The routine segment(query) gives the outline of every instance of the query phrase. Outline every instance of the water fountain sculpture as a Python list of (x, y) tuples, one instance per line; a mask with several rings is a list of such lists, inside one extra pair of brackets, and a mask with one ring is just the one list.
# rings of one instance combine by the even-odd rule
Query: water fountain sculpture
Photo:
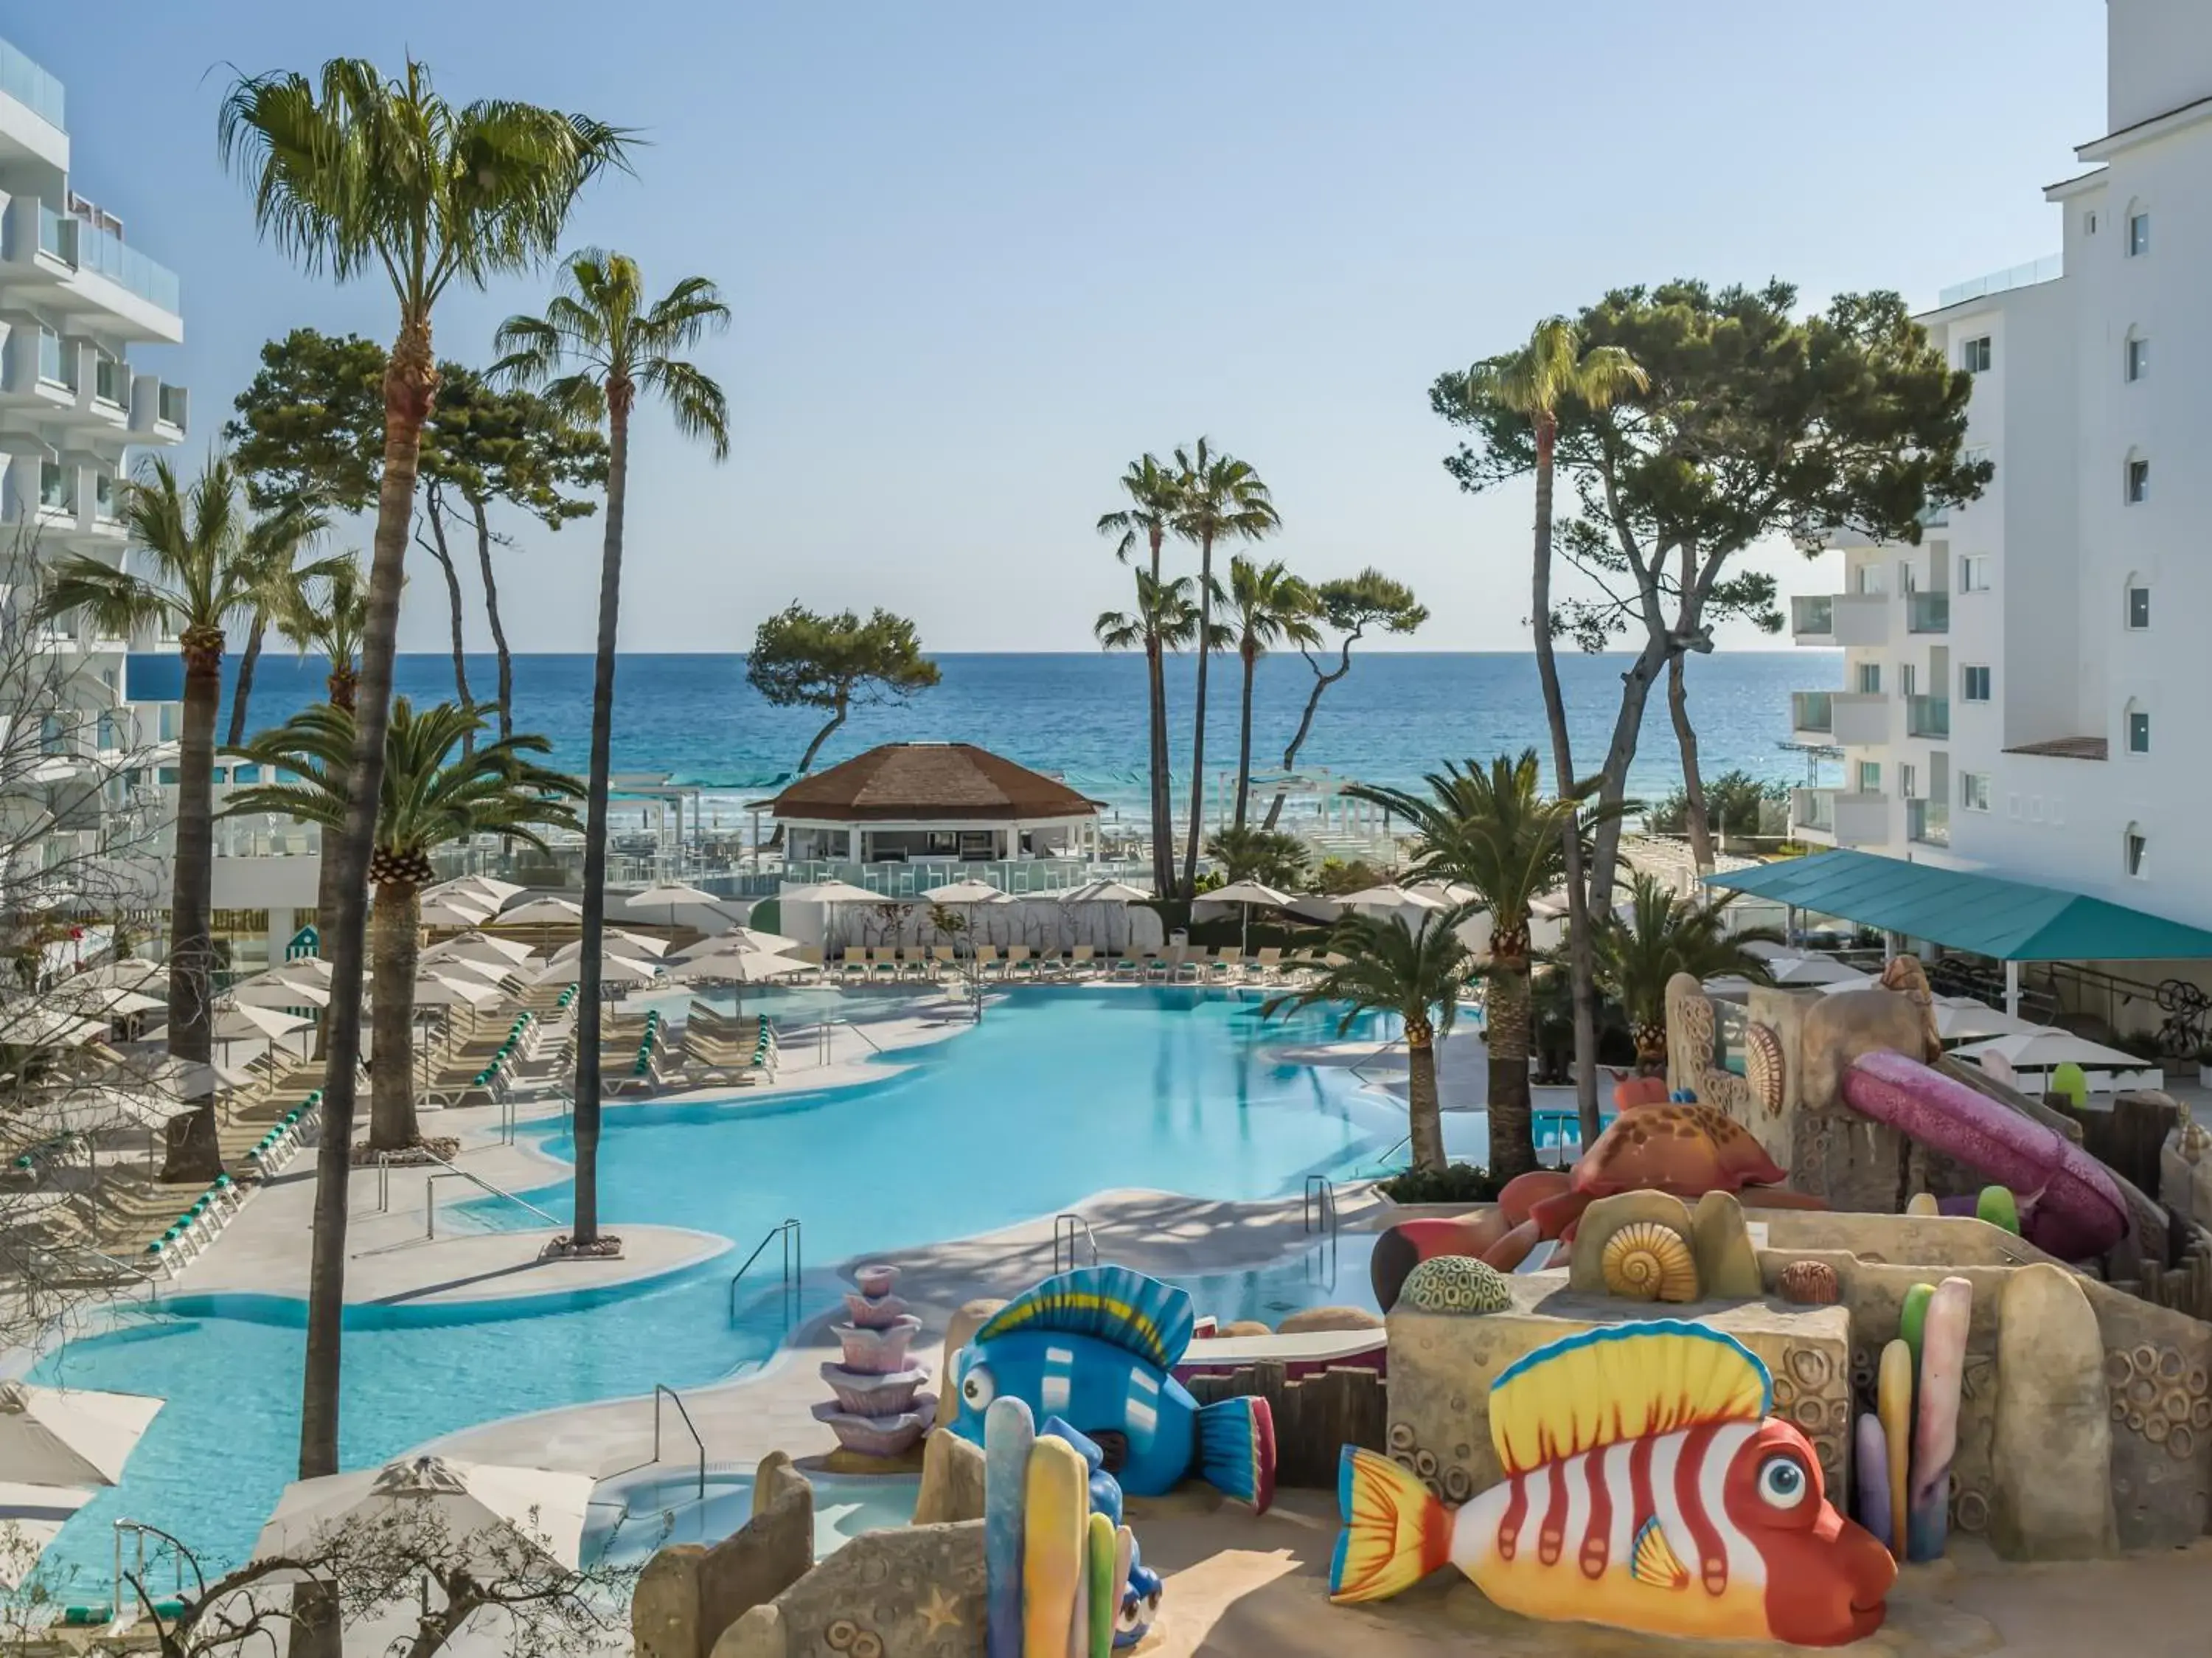
[(835, 1462), (847, 1472), (886, 1472), (905, 1468), (935, 1416), (936, 1399), (921, 1387), (929, 1379), (928, 1368), (908, 1358), (908, 1346), (922, 1325), (893, 1291), (899, 1269), (876, 1264), (854, 1272), (856, 1289), (845, 1294), (848, 1321), (833, 1326), (842, 1347), (842, 1362), (823, 1362), (819, 1372), (835, 1396), (813, 1408), (813, 1415), (834, 1431), (841, 1445)]

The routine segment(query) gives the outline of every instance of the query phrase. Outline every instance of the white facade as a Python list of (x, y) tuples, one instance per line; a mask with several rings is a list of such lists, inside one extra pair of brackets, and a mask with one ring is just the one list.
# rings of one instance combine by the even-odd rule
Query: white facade
[(1798, 792), (1792, 817), (1801, 838), (2033, 880), (2212, 927), (2212, 860), (2201, 856), (2202, 826), (2212, 818), (2212, 399), (2204, 393), (2212, 320), (2202, 297), (2212, 264), (2212, 7), (2199, 0), (2109, 0), (2109, 133), (2077, 151), (2092, 169), (2045, 191), (2063, 219), (2059, 256), (1948, 291), (1923, 320), (1953, 363), (1976, 373), (1967, 442), (1996, 466), (1984, 498), (1931, 519), (1918, 547), (1830, 537), (1844, 553), (1843, 593), (1797, 598), (1791, 618), (1798, 642), (1844, 649), (1843, 690), (1796, 698), (1793, 735), (1843, 749), (1843, 787)]
[[(126, 241), (122, 222), (72, 187), (64, 90), (58, 80), (0, 40), (0, 534), (13, 556), (33, 554), (41, 566), (73, 553), (119, 564), (127, 543), (118, 515), (128, 451), (180, 443), (188, 428), (186, 393), (132, 365), (132, 348), (183, 340), (178, 278)], [(66, 617), (49, 628), (40, 643), (67, 666), (66, 713), (45, 716), (43, 745), (58, 775), (70, 766), (103, 779), (104, 810), (137, 813), (150, 828), (166, 816), (156, 749), (174, 723), (173, 705), (130, 704), (125, 680), (127, 640), (98, 636), (82, 617)], [(94, 853), (100, 845), (97, 826), (56, 829), (43, 849), (48, 867)]]

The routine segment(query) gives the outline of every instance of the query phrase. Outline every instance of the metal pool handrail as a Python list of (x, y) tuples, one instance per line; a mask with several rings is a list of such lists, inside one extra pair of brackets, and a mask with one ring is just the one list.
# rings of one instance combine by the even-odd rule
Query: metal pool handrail
[(1320, 1230), (1334, 1235), (1339, 1227), (1334, 1183), (1328, 1176), (1310, 1173), (1305, 1178), (1302, 1220), (1304, 1231), (1309, 1234)]
[[(1079, 1235), (1089, 1243), (1092, 1266), (1099, 1265), (1100, 1254), (1097, 1241), (1087, 1221), (1079, 1214), (1066, 1212), (1054, 1216), (1054, 1271), (1055, 1274), (1078, 1268), (1077, 1243)], [(1066, 1269), (1061, 1266), (1063, 1239), (1066, 1245)]]
[(787, 1291), (803, 1275), (803, 1226), (797, 1217), (787, 1217), (768, 1232), (729, 1281), (727, 1295), (729, 1321), (736, 1323), (736, 1295), (738, 1283), (771, 1242), (781, 1238), (783, 1245), (781, 1283)]
[(664, 1395), (674, 1404), (698, 1451), (697, 1495), (700, 1501), (704, 1501), (706, 1483), (706, 1451), (703, 1441), (689, 1416), (688, 1411), (676, 1391), (666, 1385), (656, 1383), (653, 1393), (654, 1411), (653, 1462), (657, 1465), (661, 1461), (662, 1436), (662, 1417), (660, 1401)]
[(554, 1227), (562, 1224), (556, 1217), (514, 1194), (498, 1186), (471, 1171), (462, 1169), (434, 1155), (425, 1153), (430, 1161), (440, 1166), (441, 1171), (426, 1177), (426, 1238), (435, 1238), (434, 1183), (438, 1179), (458, 1178), (467, 1179), (489, 1194), (512, 1203)]

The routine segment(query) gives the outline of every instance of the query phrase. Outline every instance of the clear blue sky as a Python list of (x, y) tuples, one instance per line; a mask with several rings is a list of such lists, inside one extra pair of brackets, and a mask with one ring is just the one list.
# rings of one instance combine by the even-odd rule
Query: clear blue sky
[[(788, 602), (896, 607), (936, 649), (1087, 649), (1095, 612), (1124, 601), (1126, 581), (1090, 527), (1128, 458), (1204, 433), (1256, 464), (1274, 485), (1285, 522), (1279, 555), (1315, 576), (1375, 563), (1414, 583), (1436, 613), (1419, 647), (1516, 649), (1524, 646), (1526, 494), (1470, 503), (1438, 467), (1450, 438), (1425, 405), (1429, 381), (1619, 283), (1674, 277), (1796, 280), (1812, 302), (1838, 290), (1888, 286), (1925, 305), (1941, 285), (2051, 251), (2059, 229), (2039, 189), (2074, 169), (2070, 147), (2102, 131), (2104, 7), (2100, 0), (1689, 0), (1317, 3), (1310, 0), (702, 3), (392, 0), (370, 9), (271, 0), (106, 0), (95, 28), (77, 6), (8, 0), (0, 32), (66, 82), (77, 189), (125, 216), (130, 239), (183, 276), (189, 341), (159, 366), (192, 387), (195, 450), (212, 437), (265, 336), (299, 323), (390, 338), (389, 294), (312, 283), (256, 242), (245, 197), (215, 158), (214, 109), (231, 73), (416, 52), (454, 98), (503, 94), (580, 109), (643, 130), (637, 177), (594, 187), (572, 237), (634, 253), (655, 283), (702, 272), (723, 283), (737, 320), (702, 358), (732, 395), (734, 455), (718, 468), (655, 421), (641, 432), (629, 522), (624, 649), (741, 649), (761, 616)], [(555, 536), (532, 527), (504, 559), (508, 631), (520, 649), (588, 649), (599, 536), (594, 520)], [(497, 320), (543, 298), (537, 278), (449, 299), (437, 319), (441, 353), (483, 359)], [(404, 644), (436, 649), (445, 638), (443, 584), (426, 568), (411, 582)]]

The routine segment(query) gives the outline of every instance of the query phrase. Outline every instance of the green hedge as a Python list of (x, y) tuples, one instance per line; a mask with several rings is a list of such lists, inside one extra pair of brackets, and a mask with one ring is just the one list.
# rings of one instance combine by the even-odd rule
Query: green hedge
[(1503, 1184), (1484, 1167), (1454, 1162), (1440, 1171), (1411, 1169), (1378, 1183), (1378, 1190), (1393, 1200), (1401, 1204), (1484, 1203), (1494, 1201)]

